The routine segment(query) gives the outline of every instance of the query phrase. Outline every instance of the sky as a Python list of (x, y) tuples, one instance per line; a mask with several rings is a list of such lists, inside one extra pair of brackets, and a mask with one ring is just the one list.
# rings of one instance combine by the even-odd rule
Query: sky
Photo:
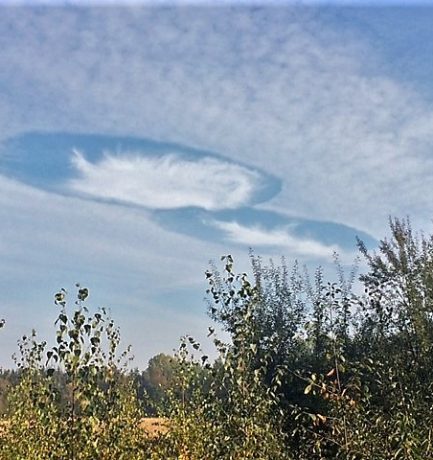
[(203, 342), (211, 320), (206, 316), (205, 271), (224, 254), (232, 254), (239, 271), (249, 271), (249, 249), (266, 260), (299, 261), (311, 270), (320, 265), (331, 272), (334, 251), (348, 268), (356, 256), (357, 235), (373, 250), (386, 234), (389, 216), (410, 217), (414, 228), (431, 231), (433, 172), (433, 2), (237, 2), (222, 1), (217, 7), (203, 2), (54, 2), (2, 1), (0, 7), (0, 317), (7, 320), (0, 336), (0, 366), (11, 367), (17, 339), (35, 327), (41, 340), (50, 336), (57, 310), (52, 297), (63, 286), (73, 299), (76, 281), (90, 289), (89, 307), (108, 306), (121, 329), (124, 344), (132, 344), (136, 366), (144, 368), (150, 356), (175, 349), (182, 334), (192, 334)]

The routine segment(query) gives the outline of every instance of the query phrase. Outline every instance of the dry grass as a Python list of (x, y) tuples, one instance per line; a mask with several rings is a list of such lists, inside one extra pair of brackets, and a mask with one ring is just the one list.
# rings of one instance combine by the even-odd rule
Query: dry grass
[(8, 422), (5, 420), (1, 420), (0, 418), (0, 438), (4, 436), (6, 432), (7, 428), (7, 426)]
[[(155, 438), (160, 436), (166, 434), (169, 428), (169, 424), (168, 419), (163, 418), (151, 417), (147, 417), (140, 420), (139, 427), (151, 438)], [(7, 428), (8, 422), (7, 420), (0, 420), (0, 437), (4, 436), (6, 432)]]
[(169, 428), (169, 424), (168, 419), (162, 418), (155, 418), (148, 417), (141, 419), (139, 426), (144, 430), (149, 437), (154, 438), (166, 434)]

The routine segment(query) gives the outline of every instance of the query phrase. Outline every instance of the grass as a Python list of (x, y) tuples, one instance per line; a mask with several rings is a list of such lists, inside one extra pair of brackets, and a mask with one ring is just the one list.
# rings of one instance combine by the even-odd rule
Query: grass
[(145, 418), (141, 419), (139, 426), (150, 438), (154, 438), (158, 437), (167, 433), (169, 428), (169, 424), (168, 420), (164, 418), (150, 417)]
[[(139, 426), (143, 431), (149, 438), (156, 438), (167, 433), (169, 428), (169, 424), (167, 419), (163, 418), (153, 417), (145, 417), (140, 420)], [(0, 420), (0, 437), (4, 436), (7, 430), (8, 422), (7, 420)]]

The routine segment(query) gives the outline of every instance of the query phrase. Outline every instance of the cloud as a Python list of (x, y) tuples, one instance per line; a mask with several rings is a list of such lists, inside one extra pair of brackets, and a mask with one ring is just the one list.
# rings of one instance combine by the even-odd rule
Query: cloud
[(299, 256), (309, 258), (318, 258), (331, 259), (335, 251), (341, 253), (341, 249), (336, 245), (329, 246), (317, 241), (296, 236), (291, 233), (289, 228), (277, 228), (269, 230), (259, 226), (255, 226), (249, 227), (242, 225), (235, 221), (230, 222), (214, 221), (213, 225), (226, 232), (229, 240), (233, 242), (238, 243), (255, 248), (258, 247), (279, 247), (285, 251), (289, 251), (293, 257)]
[[(342, 9), (301, 9), (294, 7), (251, 8), (238, 6), (229, 8), (193, 7), (142, 8), (132, 6), (119, 8), (17, 9), (3, 7), (0, 28), (2, 47), (0, 55), (1, 87), (7, 89), (7, 96), (2, 96), (0, 120), (4, 120), (2, 135), (10, 135), (20, 130), (60, 130), (135, 135), (179, 143), (222, 153), (242, 163), (266, 170), (284, 180), (282, 192), (272, 202), (273, 209), (308, 218), (345, 223), (381, 235), (389, 213), (402, 215), (411, 214), (416, 223), (429, 224), (433, 206), (425, 191), (433, 188), (433, 162), (431, 158), (433, 122), (431, 98), (388, 72), (390, 64), (368, 34), (368, 21), (358, 26), (362, 34), (349, 27), (333, 30)], [(206, 206), (215, 206), (215, 201), (208, 196)]]
[(187, 159), (175, 154), (168, 154), (156, 157), (146, 157), (126, 152), (119, 157), (107, 153), (99, 163), (90, 163), (81, 152), (75, 151), (71, 161), (80, 176), (69, 181), (69, 188), (74, 191), (105, 199), (112, 199), (144, 206), (150, 208), (166, 209), (192, 206), (212, 210), (234, 208), (247, 204), (261, 188), (261, 174), (242, 166), (214, 158), (206, 157)]

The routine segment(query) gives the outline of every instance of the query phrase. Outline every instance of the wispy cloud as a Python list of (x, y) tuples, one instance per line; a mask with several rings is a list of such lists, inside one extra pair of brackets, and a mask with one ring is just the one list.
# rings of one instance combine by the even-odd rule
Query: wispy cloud
[(280, 228), (268, 229), (258, 226), (254, 226), (250, 227), (242, 225), (235, 221), (230, 222), (214, 221), (213, 225), (226, 232), (229, 240), (238, 243), (255, 248), (266, 247), (278, 247), (285, 252), (286, 250), (294, 257), (301, 256), (307, 258), (318, 258), (331, 259), (335, 252), (341, 252), (341, 249), (336, 245), (329, 246), (317, 241), (296, 236), (290, 232), (290, 228)]
[[(0, 117), (5, 135), (24, 129), (50, 129), (134, 134), (160, 140), (168, 140), (225, 154), (243, 163), (264, 169), (284, 180), (283, 192), (272, 201), (273, 208), (308, 218), (334, 220), (379, 234), (384, 227), (389, 213), (412, 214), (417, 222), (428, 223), (433, 210), (431, 201), (424, 191), (433, 187), (433, 163), (430, 153), (433, 147), (433, 112), (430, 104), (416, 89), (388, 74), (385, 59), (369, 42), (369, 37), (347, 29), (341, 34), (332, 30), (331, 11), (290, 7), (257, 8), (235, 7), (230, 9), (205, 7), (142, 8), (133, 6), (123, 8), (53, 9), (44, 14), (32, 9), (3, 9), (0, 23), (2, 87), (8, 87), (8, 96), (2, 96)], [(215, 206), (213, 199), (206, 197), (206, 206)]]
[(100, 198), (117, 200), (153, 208), (166, 209), (193, 206), (211, 210), (234, 208), (247, 204), (261, 187), (261, 177), (259, 173), (239, 165), (209, 157), (203, 157), (195, 159), (187, 159), (175, 154), (152, 157), (129, 153), (125, 153), (120, 156), (106, 154), (102, 160), (96, 163), (89, 162), (82, 153), (75, 151), (71, 161), (79, 174), (79, 178), (71, 180), (69, 186), (72, 190)]

